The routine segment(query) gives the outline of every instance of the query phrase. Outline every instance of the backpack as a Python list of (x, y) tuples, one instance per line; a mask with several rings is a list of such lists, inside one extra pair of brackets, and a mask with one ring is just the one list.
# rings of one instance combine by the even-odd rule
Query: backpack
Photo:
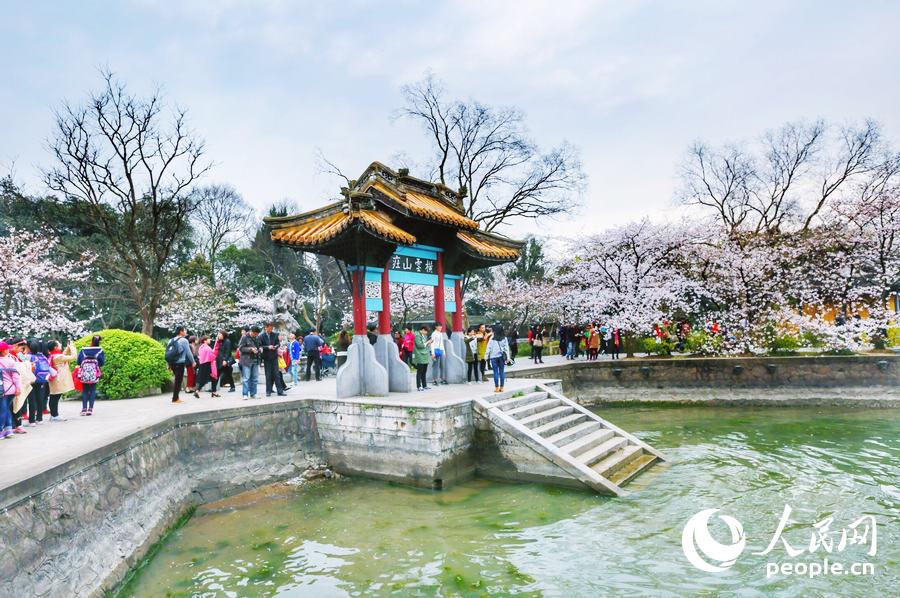
[(96, 384), (99, 380), (101, 376), (101, 371), (99, 363), (96, 357), (85, 357), (82, 361), (79, 372), (79, 380), (84, 384)]
[(34, 374), (35, 372), (36, 381), (41, 383), (46, 382), (49, 380), (51, 373), (50, 361), (42, 354), (39, 353), (34, 356), (35, 369)]
[(178, 357), (179, 353), (177, 345), (177, 339), (180, 337), (172, 337), (169, 341), (166, 347), (165, 352), (164, 358), (167, 364), (171, 366), (175, 364)]

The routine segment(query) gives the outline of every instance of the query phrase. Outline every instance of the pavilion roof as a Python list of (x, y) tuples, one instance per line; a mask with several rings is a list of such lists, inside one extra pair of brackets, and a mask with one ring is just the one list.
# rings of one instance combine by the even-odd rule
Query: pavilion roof
[(412, 216), (466, 230), (476, 230), (480, 227), (477, 222), (465, 216), (462, 212), (439, 198), (415, 189), (404, 189), (399, 186), (390, 184), (382, 178), (376, 178), (363, 186), (363, 192), (375, 190), (374, 198), (385, 203), (391, 202), (393, 208), (398, 208)]
[(353, 265), (382, 265), (398, 246), (409, 246), (417, 243), (440, 247), (445, 253), (445, 272), (461, 272), (517, 260), (524, 243), (500, 235), (479, 230), (479, 223), (465, 215), (463, 204), (464, 193), (459, 193), (440, 183), (427, 181), (410, 176), (405, 168), (395, 171), (378, 162), (373, 162), (358, 179), (342, 190), (343, 199), (315, 210), (299, 214), (264, 219), (271, 230), (271, 238), (277, 244), (335, 257)]
[(280, 244), (306, 249), (313, 249), (327, 245), (355, 224), (375, 236), (391, 242), (406, 245), (416, 243), (416, 237), (393, 224), (390, 214), (369, 209), (344, 209), (343, 203), (335, 203), (320, 209), (302, 214), (303, 218), (289, 217), (280, 219), (272, 218), (266, 220), (272, 229), (272, 239)]
[(462, 243), (462, 247), (465, 252), (473, 256), (493, 259), (502, 262), (518, 260), (521, 248), (521, 243), (502, 236), (481, 231), (465, 232), (460, 231), (456, 236)]

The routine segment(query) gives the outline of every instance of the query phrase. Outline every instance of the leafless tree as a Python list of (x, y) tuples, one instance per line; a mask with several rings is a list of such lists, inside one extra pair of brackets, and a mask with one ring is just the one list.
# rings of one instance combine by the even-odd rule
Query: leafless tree
[(735, 145), (727, 145), (717, 149), (699, 141), (690, 147), (681, 170), (682, 187), (678, 195), (684, 203), (702, 206), (713, 210), (727, 232), (733, 235), (746, 232), (774, 234), (791, 230), (809, 230), (823, 215), (823, 211), (830, 203), (879, 166), (882, 147), (878, 123), (867, 121), (858, 127), (846, 127), (829, 135), (835, 128), (821, 121), (810, 123), (787, 123), (779, 129), (764, 134), (759, 143), (749, 149)]
[(220, 250), (235, 242), (241, 233), (246, 231), (248, 223), (252, 220), (253, 211), (238, 192), (230, 185), (214, 184), (196, 189), (192, 195), (195, 205), (193, 213), (193, 221), (200, 238), (199, 242), (210, 265), (213, 284), (216, 279), (216, 258)]
[(187, 231), (194, 204), (190, 197), (192, 186), (211, 166), (204, 159), (204, 144), (188, 127), (185, 110), (176, 109), (170, 114), (165, 112), (161, 95), (158, 91), (146, 98), (134, 97), (112, 73), (106, 72), (102, 89), (81, 106), (67, 104), (57, 113), (54, 132), (49, 141), (49, 148), (55, 160), (54, 166), (45, 172), (45, 184), (75, 206), (107, 240), (114, 257), (103, 264), (112, 276), (127, 288), (131, 298), (139, 308), (144, 334), (152, 333), (156, 312), (168, 288), (173, 252)]
[(523, 113), (515, 108), (495, 108), (473, 101), (447, 100), (441, 84), (430, 74), (422, 80), (403, 88), (406, 103), (399, 115), (420, 123), (433, 143), (434, 152), (432, 177), (444, 184), (466, 192), (465, 207), (467, 215), (479, 222), (489, 232), (514, 217), (536, 218), (569, 212), (576, 207), (586, 180), (577, 150), (567, 143), (543, 154), (528, 137)]

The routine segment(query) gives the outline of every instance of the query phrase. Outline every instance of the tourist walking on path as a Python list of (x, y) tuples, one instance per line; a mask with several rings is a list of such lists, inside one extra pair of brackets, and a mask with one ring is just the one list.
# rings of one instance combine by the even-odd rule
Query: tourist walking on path
[(516, 329), (513, 327), (512, 329), (513, 331), (511, 335), (507, 337), (510, 350), (509, 357), (509, 364), (514, 366), (518, 351), (518, 341)]
[(487, 355), (487, 347), (491, 337), (491, 333), (486, 328), (485, 324), (481, 324), (476, 335), (478, 342), (478, 358), (482, 381), (487, 382), (485, 375), (486, 373)]
[(242, 381), (242, 395), (244, 400), (257, 398), (257, 392), (259, 368), (259, 360), (260, 346), (259, 335), (260, 329), (256, 326), (252, 326), (248, 333), (241, 337), (238, 347), (240, 356), (239, 363)]
[(324, 339), (318, 335), (317, 330), (313, 329), (303, 338), (303, 347), (307, 357), (305, 377), (305, 381), (310, 381), (311, 373), (311, 369), (315, 368), (315, 377), (316, 381), (321, 381), (321, 350), (325, 343)]
[(43, 416), (46, 409), (49, 396), (49, 381), (51, 373), (50, 361), (46, 353), (46, 348), (43, 342), (35, 339), (30, 342), (31, 359), (34, 367), (35, 380), (28, 398), (29, 426), (34, 426), (43, 423)]
[(532, 343), (532, 355), (534, 364), (543, 363), (542, 354), (545, 341), (545, 328), (535, 326), (533, 330)]
[(502, 392), (505, 384), (505, 366), (509, 353), (509, 346), (502, 327), (498, 322), (492, 328), (493, 335), (488, 345), (487, 352), (487, 357), (491, 361), (494, 381), (495, 385), (495, 392)]
[(14, 398), (21, 390), (19, 373), (16, 367), (17, 360), (10, 355), (10, 346), (5, 342), (0, 341), (0, 439), (5, 439), (13, 434), (13, 425), (12, 406)]
[(190, 363), (185, 364), (186, 388), (185, 390), (189, 393), (193, 393), (196, 385), (196, 368), (198, 353), (197, 343), (198, 339), (197, 336), (191, 335), (188, 339), (191, 354), (193, 359)]
[(102, 374), (102, 368), (105, 363), (105, 355), (103, 350), (100, 346), (102, 336), (94, 335), (91, 340), (90, 346), (82, 348), (78, 355), (77, 360), (79, 368), (79, 379), (82, 384), (82, 410), (81, 415), (90, 416), (92, 415), (97, 393), (97, 386)]
[(589, 330), (590, 330), (588, 341), (588, 360), (597, 360), (599, 354), (601, 335), (599, 330), (596, 325), (592, 325)]
[(530, 347), (531, 353), (530, 357), (532, 361), (535, 361), (535, 355), (534, 338), (536, 334), (536, 326), (532, 325), (529, 329), (527, 335), (527, 341)]
[(465, 341), (465, 360), (467, 364), (467, 383), (479, 382), (480, 365), (478, 358), (478, 341), (475, 329), (470, 326)]
[(622, 332), (620, 328), (616, 328), (612, 330), (610, 342), (610, 352), (612, 356), (612, 359), (620, 359), (620, 354), (621, 346), (623, 341), (623, 337)]
[(11, 410), (13, 421), (13, 434), (25, 434), (26, 432), (22, 424), (23, 415), (26, 408), (27, 398), (34, 380), (33, 366), (27, 353), (27, 345), (24, 339), (19, 338), (6, 340), (10, 348), (10, 356), (15, 362), (15, 367), (19, 375), (19, 391), (13, 399)]
[(416, 368), (416, 381), (417, 391), (421, 391), (428, 390), (427, 381), (427, 372), (428, 366), (433, 358), (430, 348), (432, 341), (429, 337), (427, 326), (421, 325), (419, 332), (415, 337), (414, 346), (413, 362)]
[(188, 340), (186, 330), (184, 326), (177, 326), (175, 335), (167, 345), (165, 353), (165, 359), (174, 375), (172, 403), (180, 403), (184, 402), (180, 398), (180, 393), (185, 377), (186, 372), (193, 368), (195, 362), (192, 350)]
[(404, 362), (409, 366), (412, 366), (412, 358), (415, 347), (415, 335), (410, 327), (407, 325), (404, 329), (403, 339), (402, 343), (403, 353), (402, 357)]
[(446, 360), (447, 340), (446, 336), (443, 332), (443, 323), (437, 322), (431, 336), (431, 351), (434, 359), (432, 365), (432, 380), (434, 385), (443, 384), (447, 385), (446, 370)]
[(48, 349), (52, 366), (56, 372), (49, 382), (49, 399), (50, 421), (62, 421), (66, 420), (59, 413), (58, 407), (61, 395), (75, 389), (71, 371), (70, 364), (78, 358), (73, 342), (68, 343), (64, 351), (62, 351), (60, 342), (52, 339), (48, 344)]
[(216, 354), (216, 367), (218, 374), (218, 385), (219, 389), (224, 389), (227, 384), (229, 387), (229, 392), (235, 392), (235, 383), (233, 377), (234, 352), (232, 343), (226, 330), (220, 330), (217, 336), (216, 347), (214, 347)]
[(297, 385), (299, 381), (299, 374), (300, 362), (302, 351), (302, 345), (294, 333), (291, 333), (289, 337), (290, 341), (288, 347), (290, 359), (290, 371), (292, 383), (293, 385)]
[(198, 346), (198, 360), (196, 386), (194, 393), (195, 398), (200, 398), (199, 392), (206, 384), (210, 384), (211, 397), (221, 397), (216, 391), (217, 387), (216, 354), (210, 345), (210, 337), (205, 335), (200, 338)]
[(274, 332), (274, 324), (270, 322), (265, 325), (265, 332), (258, 337), (261, 350), (262, 350), (262, 359), (265, 373), (266, 395), (268, 397), (272, 395), (273, 391), (277, 392), (277, 396), (286, 396), (284, 389), (283, 382), (278, 375), (278, 357), (277, 352), (280, 342), (278, 333)]

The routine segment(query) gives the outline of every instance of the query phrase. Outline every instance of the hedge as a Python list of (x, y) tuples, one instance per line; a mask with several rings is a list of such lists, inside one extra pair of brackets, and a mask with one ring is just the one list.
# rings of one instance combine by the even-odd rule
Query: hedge
[(157, 391), (171, 378), (164, 357), (164, 348), (155, 340), (144, 334), (115, 329), (106, 329), (86, 336), (75, 341), (77, 350), (89, 345), (92, 336), (98, 334), (102, 337), (101, 344), (105, 354), (105, 364), (102, 369), (102, 376), (98, 386), (98, 393), (105, 398), (110, 399), (132, 398), (143, 395), (150, 391)]

